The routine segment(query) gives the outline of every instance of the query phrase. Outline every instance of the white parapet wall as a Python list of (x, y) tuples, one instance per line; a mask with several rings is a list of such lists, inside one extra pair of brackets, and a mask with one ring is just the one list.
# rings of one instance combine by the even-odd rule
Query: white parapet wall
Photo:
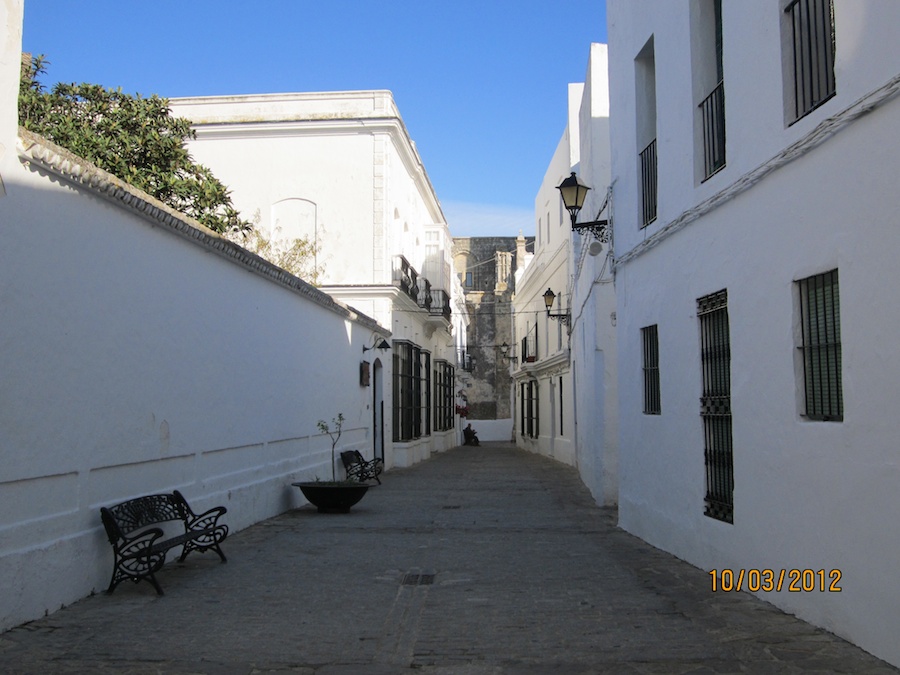
[(0, 249), (0, 291), (4, 318), (0, 325), (0, 369), (4, 373), (0, 411), (0, 579), (0, 631), (46, 614), (108, 585), (113, 555), (101, 525), (98, 508), (140, 495), (180, 490), (198, 511), (221, 504), (229, 510), (223, 519), (232, 532), (306, 502), (291, 481), (331, 477), (331, 440), (317, 429), (318, 419), (346, 418), (337, 451), (347, 446), (372, 448), (371, 386), (361, 384), (362, 346), (390, 334), (369, 319), (40, 138), (20, 130), (18, 140), (5, 138), (0, 170), (6, 194), (0, 200), (4, 244)]
[(514, 441), (513, 434), (513, 421), (510, 417), (506, 419), (486, 420), (468, 419), (464, 421), (463, 427), (470, 423), (477, 434), (480, 441), (499, 441), (510, 442)]

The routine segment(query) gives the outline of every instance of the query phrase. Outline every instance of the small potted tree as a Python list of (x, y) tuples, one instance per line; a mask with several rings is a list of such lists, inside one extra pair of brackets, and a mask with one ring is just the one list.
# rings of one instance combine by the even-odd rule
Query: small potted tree
[(331, 440), (331, 465), (332, 477), (331, 481), (323, 481), (319, 480), (293, 483), (293, 485), (299, 487), (305, 498), (316, 507), (319, 513), (347, 513), (353, 505), (360, 501), (369, 488), (368, 484), (350, 480), (337, 480), (335, 473), (335, 467), (336, 461), (335, 452), (337, 444), (341, 436), (344, 418), (341, 412), (333, 419), (330, 425), (322, 419), (317, 422), (318, 429), (324, 434), (328, 434)]

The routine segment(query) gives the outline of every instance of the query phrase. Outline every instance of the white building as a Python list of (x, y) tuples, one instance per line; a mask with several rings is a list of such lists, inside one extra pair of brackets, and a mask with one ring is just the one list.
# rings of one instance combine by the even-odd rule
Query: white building
[(717, 571), (720, 586), (737, 585), (900, 666), (900, 587), (895, 576), (900, 553), (900, 424), (889, 409), (900, 379), (900, 363), (886, 346), (900, 328), (892, 282), (898, 280), (900, 155), (897, 150), (900, 121), (900, 4), (889, 0), (812, 0), (760, 0), (755, 2), (611, 0), (608, 7), (620, 408), (619, 518), (621, 527), (704, 569)]
[[(513, 375), (517, 413), (516, 436), (518, 445), (578, 467), (583, 480), (599, 503), (615, 503), (616, 433), (614, 294), (607, 245), (590, 233), (575, 233), (557, 187), (574, 172), (591, 188), (578, 222), (593, 221), (607, 199), (609, 180), (609, 110), (606, 45), (592, 44), (585, 83), (569, 85), (568, 123), (546, 172), (535, 200), (535, 254), (516, 281), (515, 314), (515, 343), (518, 349)], [(549, 289), (556, 297), (548, 313), (544, 298)]]
[(317, 430), (317, 421), (343, 414), (345, 421), (337, 451), (353, 448), (366, 452), (373, 446), (372, 382), (367, 386), (359, 376), (364, 347), (392, 337), (386, 328), (48, 141), (18, 129), (16, 104), (21, 60), (22, 0), (4, 0), (0, 5), (0, 217), (4, 243), (0, 248), (0, 373), (0, 580), (0, 631), (32, 620), (108, 586), (114, 557), (101, 523), (99, 509), (137, 496), (181, 490), (198, 512), (219, 504), (229, 509), (223, 520), (232, 532), (306, 503), (291, 482), (341, 474), (340, 460), (333, 461), (330, 438)]
[(232, 190), (232, 201), (245, 218), (254, 220), (262, 231), (286, 236), (314, 238), (321, 246), (318, 264), (324, 267), (321, 289), (367, 314), (392, 331), (392, 356), (377, 351), (366, 354), (374, 373), (384, 372), (383, 400), (372, 401), (376, 429), (372, 451), (389, 465), (406, 466), (458, 444), (455, 375), (457, 353), (465, 348), (466, 313), (460, 283), (452, 273), (452, 240), (436, 194), (389, 91), (357, 91), (175, 99), (170, 103), (174, 115), (190, 119), (198, 135), (190, 147), (193, 157), (207, 166)]

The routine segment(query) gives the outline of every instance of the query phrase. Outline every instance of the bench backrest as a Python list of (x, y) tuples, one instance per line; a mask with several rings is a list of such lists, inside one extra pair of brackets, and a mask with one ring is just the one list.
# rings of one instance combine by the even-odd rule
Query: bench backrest
[(364, 463), (365, 461), (361, 454), (358, 450), (341, 451), (341, 458), (343, 463), (346, 468), (358, 463)]
[[(186, 519), (185, 503), (178, 493), (152, 495), (136, 498), (111, 507), (101, 509), (103, 520), (110, 538), (118, 537), (118, 533), (109, 530), (111, 524), (122, 534), (126, 535), (137, 530), (162, 522)], [(107, 523), (107, 515), (112, 519), (112, 523)]]

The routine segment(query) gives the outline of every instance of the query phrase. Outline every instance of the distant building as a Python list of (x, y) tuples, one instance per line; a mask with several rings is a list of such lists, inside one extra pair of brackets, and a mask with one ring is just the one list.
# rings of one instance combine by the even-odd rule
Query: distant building
[(315, 239), (321, 246), (318, 262), (324, 269), (320, 289), (372, 317), (392, 332), (390, 351), (371, 350), (360, 354), (361, 367), (371, 372), (370, 400), (375, 429), (371, 450), (389, 465), (407, 466), (459, 443), (455, 373), (457, 355), (465, 346), (467, 315), (460, 283), (452, 271), (452, 242), (440, 203), (389, 91), (357, 91), (187, 98), (171, 100), (173, 114), (190, 119), (198, 136), (189, 149), (198, 161), (210, 167), (231, 190), (234, 206), (264, 232)]
[(473, 422), (481, 440), (512, 440), (512, 414), (510, 364), (509, 356), (513, 356), (512, 302), (515, 292), (515, 273), (524, 263), (524, 248), (533, 245), (533, 237), (519, 237), (455, 237), (453, 251), (454, 269), (462, 287), (470, 320), (466, 340), (468, 347), (460, 354), (461, 380), (465, 385), (464, 391), (469, 421)]

